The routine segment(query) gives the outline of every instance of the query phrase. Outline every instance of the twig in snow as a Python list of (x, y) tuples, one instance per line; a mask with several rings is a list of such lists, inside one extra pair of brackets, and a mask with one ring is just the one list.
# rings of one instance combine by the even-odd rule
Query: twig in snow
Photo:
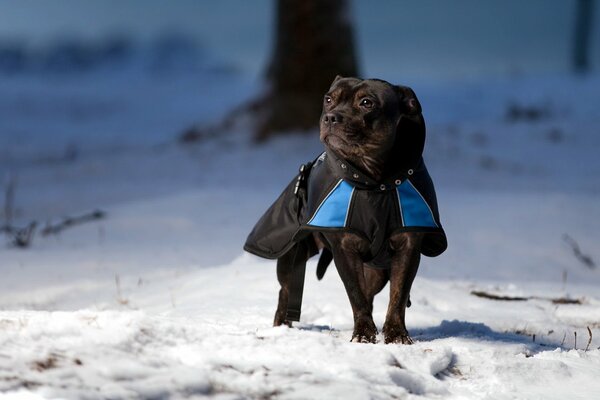
[(470, 293), (475, 296), (492, 300), (505, 301), (516, 301), (539, 300), (543, 300), (550, 301), (554, 304), (583, 304), (583, 299), (574, 299), (562, 297), (560, 298), (552, 298), (536, 296), (512, 296), (498, 295), (490, 293), (483, 291), (477, 291), (475, 290)]
[(548, 298), (533, 296), (532, 299), (536, 299), (547, 300), (551, 301), (554, 304), (579, 304), (577, 305), (583, 304), (583, 300), (581, 299), (574, 299), (565, 297), (555, 298)]
[(31, 368), (39, 372), (42, 372), (46, 370), (52, 369), (57, 367), (59, 359), (63, 357), (59, 354), (51, 353), (44, 359), (35, 361), (31, 363)]
[(117, 298), (116, 299), (119, 304), (123, 305), (127, 305), (129, 302), (128, 300), (122, 297), (121, 289), (120, 284), (120, 278), (118, 274), (116, 274), (115, 277), (115, 281), (117, 294)]
[(577, 333), (578, 332), (574, 331), (574, 348), (576, 351), (577, 347)]
[(105, 217), (106, 213), (100, 210), (96, 210), (94, 211), (80, 216), (72, 217), (66, 217), (60, 222), (54, 225), (48, 224), (41, 232), (42, 235), (45, 236), (52, 234), (57, 234), (66, 228), (86, 222), (101, 219)]
[(578, 243), (570, 236), (568, 234), (564, 234), (563, 239), (571, 248), (573, 252), (575, 257), (583, 264), (590, 269), (595, 269), (596, 265), (594, 261), (591, 256), (583, 253), (580, 248)]
[[(33, 221), (23, 228), (18, 228), (13, 225), (14, 211), (14, 203), (17, 181), (13, 175), (8, 174), (5, 192), (4, 215), (4, 225), (0, 225), (0, 234), (4, 233), (10, 238), (10, 242), (17, 247), (26, 248), (31, 244), (37, 226), (37, 222)], [(105, 212), (98, 210), (76, 217), (66, 217), (59, 223), (55, 225), (48, 224), (40, 233), (44, 236), (51, 234), (56, 234), (65, 229), (71, 226), (93, 220), (100, 219), (105, 217)]]
[(5, 192), (4, 215), (4, 225), (0, 227), (0, 233), (4, 233), (8, 235), (12, 244), (18, 247), (26, 248), (30, 245), (37, 223), (34, 221), (30, 223), (24, 228), (18, 228), (12, 225), (14, 214), (14, 202), (17, 183), (17, 179), (14, 175), (8, 174), (7, 177), (7, 182)]
[(12, 228), (13, 244), (19, 247), (25, 248), (29, 246), (33, 237), (37, 223), (38, 222), (32, 221), (27, 227), (23, 228)]
[(565, 342), (567, 333), (565, 332), (562, 340), (560, 346), (563, 347), (564, 343)]
[(589, 336), (588, 342), (585, 349), (585, 352), (587, 352), (592, 341), (592, 332), (589, 326), (587, 326), (587, 329)]
[(521, 297), (511, 296), (497, 295), (493, 294), (483, 291), (477, 291), (473, 290), (475, 291), (471, 291), (471, 294), (475, 296), (492, 300), (513, 301), (526, 301), (530, 299), (530, 297)]
[(33, 221), (28, 225), (24, 228), (19, 228), (9, 225), (0, 227), (0, 233), (4, 233), (10, 237), (10, 241), (12, 245), (19, 247), (24, 248), (28, 247), (31, 243), (35, 230), (37, 226), (37, 222)]

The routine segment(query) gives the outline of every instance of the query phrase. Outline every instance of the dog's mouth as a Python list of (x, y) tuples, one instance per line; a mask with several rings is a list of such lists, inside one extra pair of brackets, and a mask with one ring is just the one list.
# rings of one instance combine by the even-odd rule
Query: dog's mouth
[(335, 143), (341, 144), (346, 146), (350, 146), (353, 145), (346, 140), (346, 139), (339, 135), (331, 133), (326, 133), (323, 137), (323, 141), (327, 144), (337, 144)]
[(321, 133), (322, 142), (333, 147), (344, 147), (348, 148), (355, 147), (359, 146), (359, 143), (352, 141), (347, 138), (348, 135), (352, 135), (355, 133), (349, 132), (343, 132), (342, 134), (335, 132), (330, 131), (326, 131)]
[(350, 142), (345, 138), (337, 134), (330, 133), (326, 133), (323, 138), (322, 141), (325, 145), (327, 147), (342, 154), (351, 153), (359, 146), (354, 143)]

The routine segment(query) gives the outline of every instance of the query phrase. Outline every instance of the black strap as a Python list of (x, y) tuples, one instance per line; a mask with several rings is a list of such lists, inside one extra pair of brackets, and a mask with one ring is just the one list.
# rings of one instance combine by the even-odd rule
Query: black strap
[[(300, 240), (283, 256), (277, 259), (277, 269), (283, 268), (290, 271), (288, 291), (288, 302), (285, 319), (290, 322), (300, 320), (303, 291), (307, 259), (310, 257), (310, 243), (306, 240)], [(313, 163), (309, 162), (300, 166), (298, 175), (294, 190), (294, 194), (298, 197), (299, 201), (306, 203), (306, 186), (309, 173)], [(299, 217), (303, 207), (298, 206), (298, 211)], [(283, 263), (289, 263), (289, 265), (280, 265)]]
[(309, 245), (305, 239), (296, 244), (290, 249), (291, 257), (283, 257), (278, 259), (278, 264), (284, 262), (291, 262), (291, 265), (287, 266), (290, 270), (290, 277), (288, 291), (288, 302), (285, 319), (288, 321), (299, 321), (300, 319), (302, 301), (306, 267), (306, 262), (308, 258), (309, 250)]

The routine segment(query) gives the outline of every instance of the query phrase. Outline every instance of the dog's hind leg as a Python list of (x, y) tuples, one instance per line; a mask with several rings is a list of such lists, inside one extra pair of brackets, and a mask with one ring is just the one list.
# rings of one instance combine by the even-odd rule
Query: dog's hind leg
[(390, 240), (393, 251), (394, 251), (390, 273), (390, 297), (386, 319), (383, 329), (385, 339), (385, 343), (393, 343), (412, 344), (412, 340), (409, 335), (405, 323), (405, 311), (408, 304), (411, 287), (417, 272), (420, 260), (420, 254), (421, 244), (423, 237), (423, 233), (407, 232), (403, 232), (392, 236)]
[(376, 268), (368, 267), (365, 264), (363, 267), (366, 285), (365, 286), (365, 295), (369, 304), (371, 313), (372, 313), (373, 309), (373, 305), (374, 297), (384, 288), (388, 281), (390, 276), (388, 270)]

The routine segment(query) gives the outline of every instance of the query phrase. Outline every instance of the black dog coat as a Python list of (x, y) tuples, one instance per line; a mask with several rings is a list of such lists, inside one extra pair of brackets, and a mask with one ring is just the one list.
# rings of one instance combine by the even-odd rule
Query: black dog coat
[(389, 268), (391, 260), (390, 236), (397, 232), (410, 231), (425, 233), (421, 250), (422, 254), (433, 257), (442, 253), (447, 247), (446, 236), (440, 222), (434, 186), (422, 159), (418, 160), (414, 169), (399, 171), (383, 182), (376, 182), (352, 165), (336, 156), (333, 152), (328, 151), (321, 154), (316, 160), (301, 167), (301, 172), (288, 186), (260, 219), (248, 237), (244, 247), (246, 251), (268, 259), (282, 258), (295, 244), (302, 243), (307, 250), (306, 259), (316, 254), (317, 249), (311, 232), (345, 231), (355, 233), (367, 239), (370, 244), (370, 253), (364, 260), (370, 267)]

